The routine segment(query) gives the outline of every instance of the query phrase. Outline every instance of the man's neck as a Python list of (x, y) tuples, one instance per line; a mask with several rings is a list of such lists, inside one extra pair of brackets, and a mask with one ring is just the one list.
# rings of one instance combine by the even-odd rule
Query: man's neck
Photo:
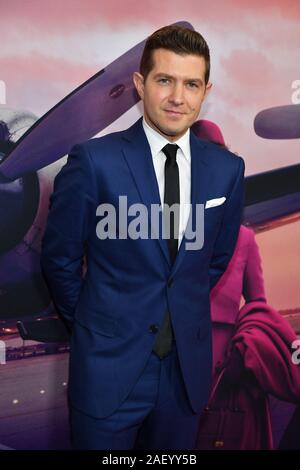
[(177, 136), (173, 136), (167, 135), (163, 133), (153, 124), (149, 121), (147, 116), (145, 114), (144, 116), (144, 120), (147, 126), (148, 125), (151, 129), (151, 130), (155, 132), (166, 139), (171, 143), (175, 143), (177, 141), (182, 137), (188, 132), (188, 128), (182, 135)]

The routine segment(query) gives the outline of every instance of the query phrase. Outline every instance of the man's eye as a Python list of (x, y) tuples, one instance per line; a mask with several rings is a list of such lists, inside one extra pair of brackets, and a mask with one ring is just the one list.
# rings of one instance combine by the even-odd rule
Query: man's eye
[(188, 85), (190, 88), (198, 88), (198, 85), (194, 82), (189, 82)]
[(162, 78), (158, 80), (160, 83), (164, 84), (169, 82), (169, 79), (165, 78)]

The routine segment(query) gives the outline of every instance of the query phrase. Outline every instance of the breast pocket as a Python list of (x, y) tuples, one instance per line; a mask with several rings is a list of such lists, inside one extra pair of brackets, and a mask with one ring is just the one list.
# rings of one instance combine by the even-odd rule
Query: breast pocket
[(210, 207), (205, 209), (204, 212), (205, 216), (213, 216), (222, 214), (224, 210), (224, 204), (221, 204), (221, 205)]
[(204, 241), (214, 243), (215, 238), (219, 231), (223, 219), (224, 207), (224, 203), (223, 205), (207, 208), (204, 212), (204, 229), (205, 237)]

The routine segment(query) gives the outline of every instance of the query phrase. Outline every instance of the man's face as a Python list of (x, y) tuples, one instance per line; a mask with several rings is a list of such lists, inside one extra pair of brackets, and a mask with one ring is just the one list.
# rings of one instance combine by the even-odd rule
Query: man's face
[(149, 125), (171, 141), (175, 141), (181, 137), (197, 118), (203, 101), (212, 85), (210, 84), (205, 85), (205, 61), (203, 57), (191, 54), (185, 55), (180, 55), (168, 50), (162, 49), (153, 50), (153, 67), (145, 81), (141, 74), (135, 72), (133, 77), (135, 85), (140, 96), (144, 103), (144, 115), (145, 119)]

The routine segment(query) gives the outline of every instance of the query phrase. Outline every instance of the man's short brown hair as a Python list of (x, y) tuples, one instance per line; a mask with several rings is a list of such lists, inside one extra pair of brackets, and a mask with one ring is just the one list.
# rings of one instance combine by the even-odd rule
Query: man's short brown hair
[(145, 45), (140, 64), (140, 72), (145, 79), (153, 67), (153, 58), (152, 54), (155, 49), (163, 48), (182, 55), (191, 54), (198, 55), (204, 58), (205, 62), (205, 84), (208, 83), (210, 71), (210, 57), (209, 48), (205, 40), (199, 32), (190, 29), (176, 25), (171, 25), (161, 28), (148, 37)]

